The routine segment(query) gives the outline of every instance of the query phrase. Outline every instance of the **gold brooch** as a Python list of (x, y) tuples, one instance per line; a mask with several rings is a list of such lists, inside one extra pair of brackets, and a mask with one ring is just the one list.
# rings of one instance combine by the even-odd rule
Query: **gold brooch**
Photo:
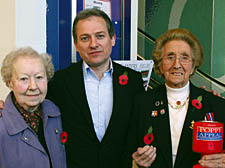
[(188, 127), (191, 129), (193, 129), (194, 124), (194, 120), (192, 120), (191, 123), (192, 124)]

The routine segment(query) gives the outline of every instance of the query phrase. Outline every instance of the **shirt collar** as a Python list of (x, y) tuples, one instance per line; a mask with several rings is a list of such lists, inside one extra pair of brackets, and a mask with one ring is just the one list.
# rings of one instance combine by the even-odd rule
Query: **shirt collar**
[[(83, 67), (82, 65), (83, 70), (84, 78), (87, 78), (88, 73), (91, 71), (94, 73), (91, 69), (89, 65), (84, 61), (83, 62)], [(110, 73), (111, 78), (112, 76), (113, 70), (113, 66), (111, 58), (110, 59), (110, 65), (109, 69), (104, 73)]]

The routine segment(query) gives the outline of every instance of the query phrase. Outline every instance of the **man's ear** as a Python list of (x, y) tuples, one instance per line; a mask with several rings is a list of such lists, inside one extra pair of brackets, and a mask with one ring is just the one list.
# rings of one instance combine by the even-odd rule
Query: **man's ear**
[(116, 41), (115, 43), (116, 40), (116, 36), (115, 33), (114, 33), (111, 39), (112, 45), (113, 46), (115, 46)]
[(74, 44), (77, 52), (79, 52), (78, 46), (76, 42), (75, 41), (74, 39)]

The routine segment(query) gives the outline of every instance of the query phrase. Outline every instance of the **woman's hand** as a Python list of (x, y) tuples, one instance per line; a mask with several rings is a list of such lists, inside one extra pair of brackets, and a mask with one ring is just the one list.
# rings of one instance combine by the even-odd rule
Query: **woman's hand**
[[(202, 86), (199, 88), (201, 88), (207, 91), (212, 93), (212, 94), (216, 96), (221, 97), (220, 93), (216, 93), (218, 92), (215, 90), (206, 90), (206, 86)], [(224, 98), (223, 96), (222, 98)]]
[(143, 147), (139, 147), (136, 152), (134, 152), (132, 156), (135, 161), (139, 166), (144, 167), (149, 167), (154, 161), (156, 157), (156, 148), (152, 146), (147, 145), (142, 148)]
[(201, 166), (209, 168), (225, 168), (225, 154), (223, 153), (219, 154), (204, 155), (201, 159), (200, 161), (199, 159), (199, 163), (201, 164)]

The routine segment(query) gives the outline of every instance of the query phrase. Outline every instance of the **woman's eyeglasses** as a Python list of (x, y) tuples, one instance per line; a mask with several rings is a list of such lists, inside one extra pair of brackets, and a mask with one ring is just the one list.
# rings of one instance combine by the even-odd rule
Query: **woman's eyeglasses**
[(186, 55), (182, 55), (179, 57), (178, 57), (174, 55), (170, 55), (168, 56), (164, 56), (163, 58), (163, 62), (166, 64), (173, 64), (177, 58), (178, 59), (179, 59), (180, 64), (189, 64), (192, 60), (192, 58), (191, 57)]

